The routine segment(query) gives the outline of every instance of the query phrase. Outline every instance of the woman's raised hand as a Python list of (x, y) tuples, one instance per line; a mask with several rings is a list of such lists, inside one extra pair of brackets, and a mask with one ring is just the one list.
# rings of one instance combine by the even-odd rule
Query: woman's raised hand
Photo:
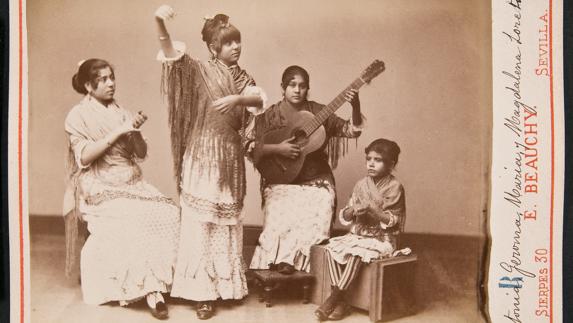
[(161, 5), (155, 12), (155, 23), (157, 30), (157, 34), (159, 41), (161, 50), (166, 58), (175, 58), (178, 54), (174, 48), (167, 29), (165, 24), (165, 20), (172, 19), (176, 14), (172, 7), (168, 5)]
[(147, 116), (140, 111), (140, 112), (127, 120), (123, 122), (123, 124), (117, 128), (117, 134), (121, 136), (121, 135), (136, 131), (140, 131), (139, 127), (147, 120)]
[(171, 6), (167, 5), (161, 5), (155, 12), (155, 18), (163, 21), (174, 18), (176, 14), (174, 10)]
[(355, 104), (359, 103), (359, 91), (355, 89), (349, 89), (344, 95), (345, 100), (350, 103), (354, 106)]
[(134, 129), (138, 129), (148, 118), (147, 115), (144, 114), (143, 111), (139, 111), (132, 119), (132, 124)]

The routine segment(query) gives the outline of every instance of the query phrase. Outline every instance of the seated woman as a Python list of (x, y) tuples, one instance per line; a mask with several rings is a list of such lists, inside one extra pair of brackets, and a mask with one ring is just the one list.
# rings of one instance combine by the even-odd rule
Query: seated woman
[(161, 293), (169, 292), (172, 282), (179, 236), (180, 216), (176, 204), (143, 179), (138, 161), (147, 155), (147, 146), (138, 129), (148, 118), (142, 113), (134, 114), (118, 105), (114, 99), (115, 89), (115, 74), (109, 63), (100, 59), (90, 59), (81, 63), (72, 83), (75, 90), (85, 96), (68, 114), (65, 121), (65, 129), (69, 139), (69, 162), (70, 180), (64, 203), (64, 213), (66, 217), (66, 241), (68, 249), (67, 271), (72, 268), (78, 220), (86, 221), (89, 235), (81, 251), (81, 282), (84, 301), (89, 304), (100, 304), (117, 300), (123, 306), (145, 297), (153, 316), (160, 319), (167, 319), (168, 311)]
[(340, 211), (340, 222), (344, 225), (351, 225), (351, 231), (346, 235), (330, 239), (326, 246), (330, 281), (332, 286), (332, 293), (320, 307), (314, 312), (319, 320), (340, 320), (348, 314), (348, 307), (344, 302), (344, 293), (356, 278), (362, 262), (368, 263), (374, 260), (391, 256), (397, 248), (397, 239), (399, 234), (403, 229), (405, 214), (405, 194), (403, 186), (391, 173), (397, 163), (400, 150), (399, 146), (394, 142), (386, 139), (376, 139), (365, 149), (366, 159), (367, 176), (356, 183), (351, 197), (346, 207)]
[[(261, 187), (264, 217), (264, 227), (250, 265), (251, 269), (262, 269), (275, 268), (281, 273), (290, 274), (297, 270), (309, 271), (309, 254), (311, 246), (329, 238), (332, 218), (335, 208), (335, 184), (329, 161), (336, 167), (338, 159), (347, 148), (347, 141), (342, 139), (359, 137), (361, 131), (362, 119), (358, 91), (351, 90), (345, 93), (345, 99), (351, 103), (353, 110), (351, 120), (344, 120), (332, 113), (324, 123), (327, 138), (321, 148), (307, 155), (298, 177), (291, 184), (277, 184), (269, 185), (262, 179)], [(306, 99), (309, 89), (309, 76), (306, 70), (298, 66), (290, 66), (283, 72), (281, 85), (284, 99), (271, 107), (255, 119), (254, 140), (252, 156), (256, 165), (263, 157), (274, 154), (295, 159), (300, 155), (300, 147), (290, 142), (289, 138), (278, 144), (265, 144), (262, 137), (270, 131), (275, 130), (296, 122), (299, 111), (308, 111), (315, 115), (323, 109), (324, 105)]]

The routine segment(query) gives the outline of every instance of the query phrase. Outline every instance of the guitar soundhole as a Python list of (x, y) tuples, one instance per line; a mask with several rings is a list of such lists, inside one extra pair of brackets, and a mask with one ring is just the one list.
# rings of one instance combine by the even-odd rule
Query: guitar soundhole
[(293, 136), (295, 137), (294, 143), (301, 145), (305, 145), (307, 143), (308, 139), (305, 132), (303, 130), (299, 129), (295, 129), (293, 132)]

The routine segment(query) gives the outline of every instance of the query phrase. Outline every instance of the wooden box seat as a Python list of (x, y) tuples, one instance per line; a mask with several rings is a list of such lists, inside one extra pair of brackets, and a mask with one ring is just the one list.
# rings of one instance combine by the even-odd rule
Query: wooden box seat
[(252, 270), (251, 273), (258, 285), (262, 287), (262, 289), (259, 295), (259, 301), (264, 301), (267, 307), (272, 307), (272, 295), (275, 290), (281, 286), (301, 285), (303, 289), (303, 303), (306, 304), (310, 302), (310, 289), (315, 277), (307, 272), (296, 271), (290, 275), (281, 274), (276, 271), (266, 270)]
[[(415, 290), (415, 268), (417, 257), (414, 253), (409, 255), (377, 260), (362, 266), (357, 277), (345, 294), (345, 299), (349, 305), (368, 311), (370, 320), (374, 322), (393, 319), (414, 314), (416, 309)], [(311, 295), (311, 301), (319, 306), (331, 294), (331, 286), (326, 255), (327, 250), (322, 246), (317, 245), (311, 248), (310, 272), (316, 279)]]

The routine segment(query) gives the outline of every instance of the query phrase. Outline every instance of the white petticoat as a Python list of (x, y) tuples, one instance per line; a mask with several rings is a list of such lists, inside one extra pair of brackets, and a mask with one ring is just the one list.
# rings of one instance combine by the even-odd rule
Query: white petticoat
[(179, 210), (173, 202), (162, 195), (156, 188), (142, 180), (134, 184), (114, 187), (96, 182), (91, 188), (91, 195), (79, 205), (83, 215), (83, 219), (87, 221), (90, 234), (81, 252), (81, 284), (84, 300), (87, 304), (100, 304), (111, 301), (133, 301), (155, 291), (168, 292), (171, 287), (179, 236)]
[(362, 260), (364, 262), (368, 263), (374, 260), (391, 256), (395, 248), (390, 241), (383, 241), (370, 237), (365, 237), (350, 233), (343, 236), (331, 238), (326, 246), (326, 248), (337, 263), (346, 264), (349, 258), (353, 256), (359, 256)]
[(298, 270), (309, 271), (310, 249), (312, 245), (320, 243), (329, 237), (335, 199), (335, 193), (331, 184), (323, 180), (322, 185), (271, 185), (265, 188), (263, 193), (265, 201), (264, 210), (264, 226), (261, 234), (250, 265), (251, 269), (268, 269), (269, 265), (284, 262), (291, 264)]

